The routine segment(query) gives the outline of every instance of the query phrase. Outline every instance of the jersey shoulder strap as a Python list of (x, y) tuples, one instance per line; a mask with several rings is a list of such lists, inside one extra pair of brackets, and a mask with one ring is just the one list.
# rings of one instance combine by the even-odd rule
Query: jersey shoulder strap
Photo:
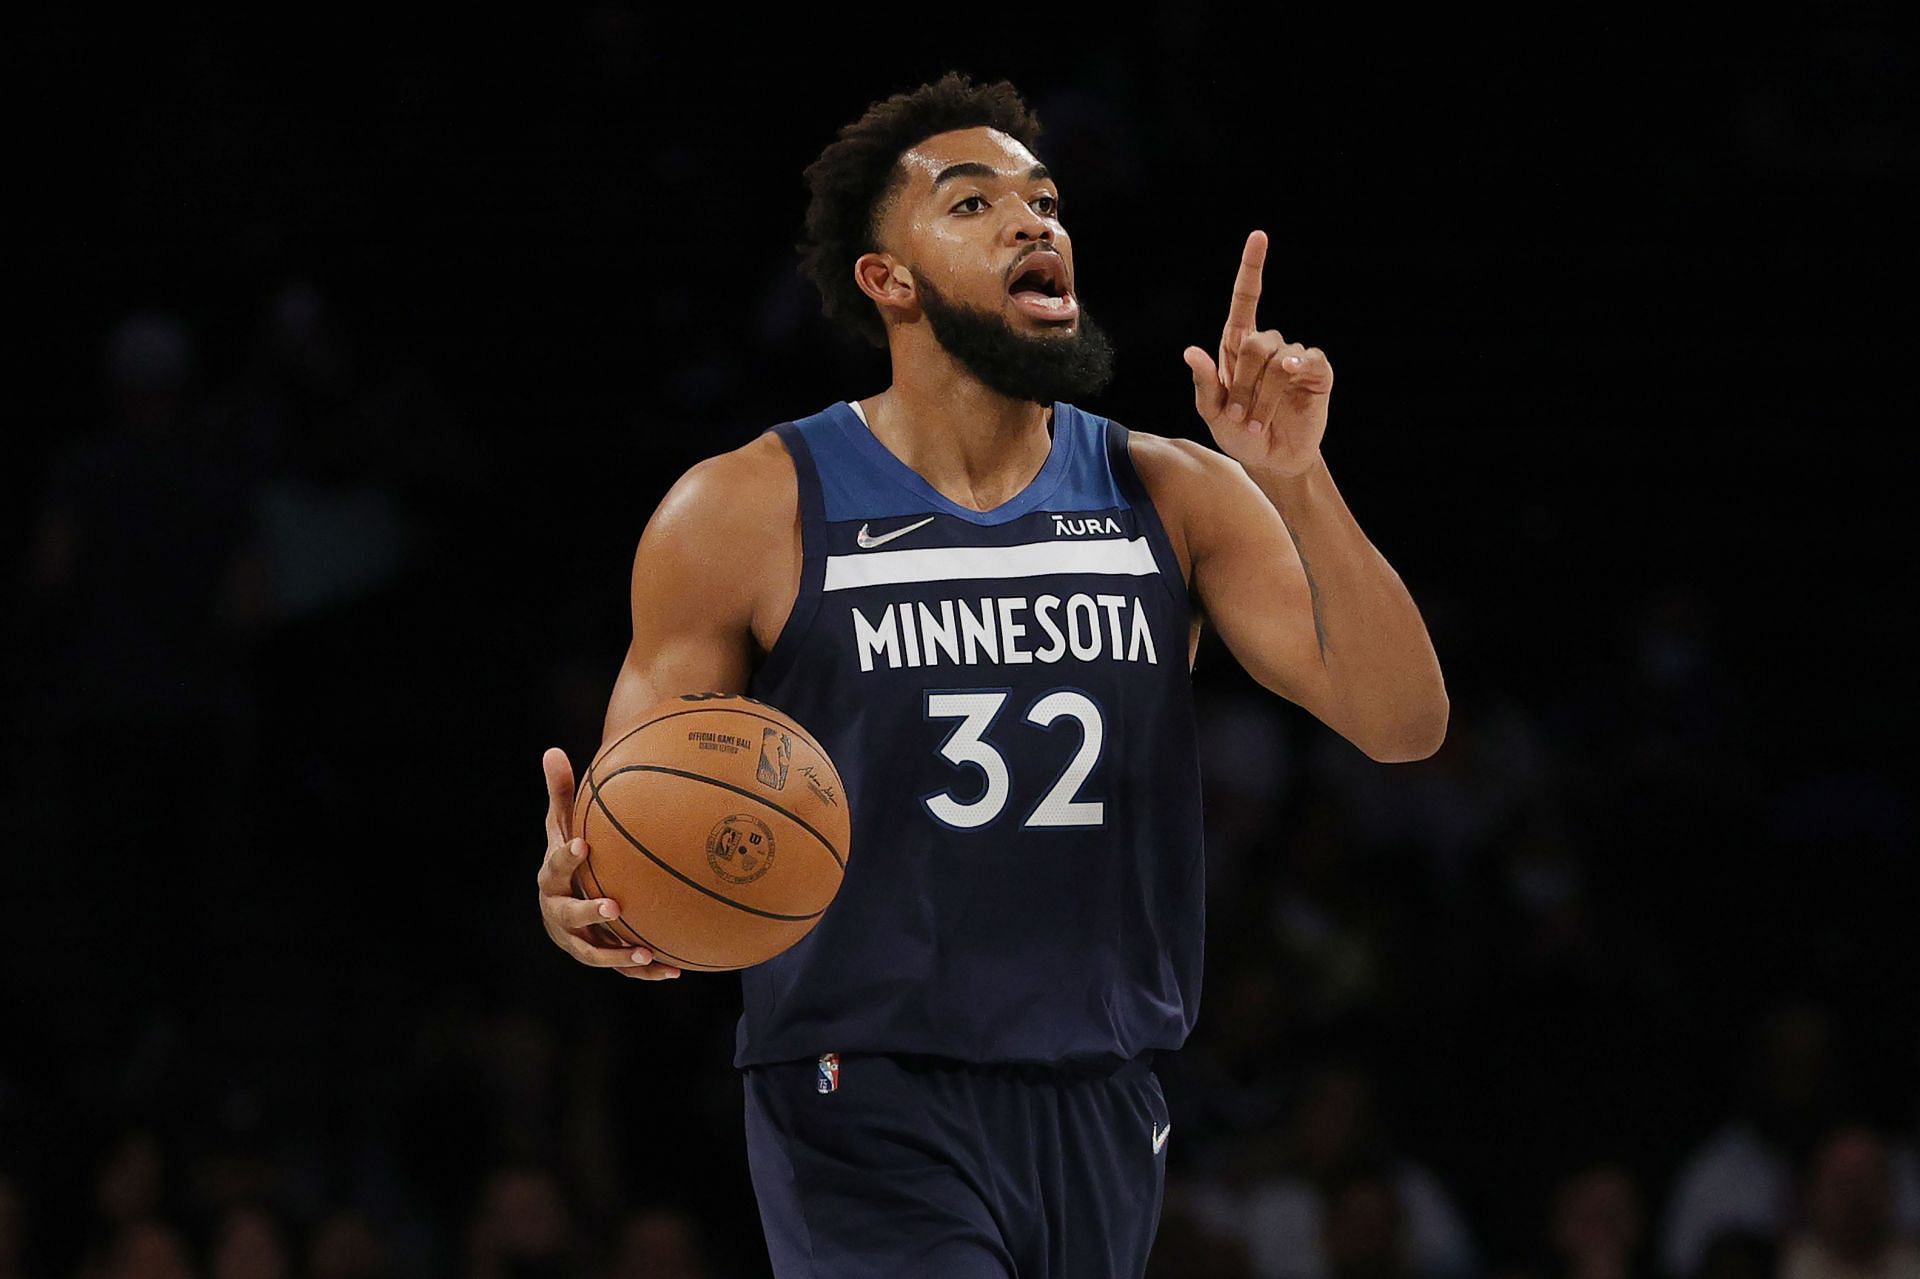
[(1104, 418), (1107, 465), (1123, 504), (1136, 511), (1139, 524), (1160, 566), (1163, 583), (1191, 618), (1198, 602), (1173, 550), (1170, 538), (1132, 458), (1129, 442), (1131, 431), (1116, 421)]
[(817, 413), (811, 417), (780, 423), (769, 429), (779, 437), (787, 449), (795, 467), (802, 542), (802, 565), (798, 592), (789, 615), (772, 649), (753, 675), (755, 685), (763, 688), (783, 677), (800, 647), (819, 602), (825, 567), (826, 530), (821, 478), (804, 424), (814, 423), (826, 415)]

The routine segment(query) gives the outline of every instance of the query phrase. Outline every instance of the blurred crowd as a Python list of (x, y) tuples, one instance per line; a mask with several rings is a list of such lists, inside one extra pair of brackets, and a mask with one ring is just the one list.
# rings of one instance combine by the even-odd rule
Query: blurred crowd
[[(1223, 1164), (1190, 1157), (1171, 1179), (1150, 1274), (1196, 1279), (1652, 1279), (1909, 1279), (1920, 1274), (1920, 1146), (1836, 1115), (1827, 1022), (1814, 1006), (1781, 1007), (1763, 1027), (1750, 1092), (1661, 1184), (1612, 1160), (1571, 1165), (1544, 1190), (1537, 1236), (1523, 1253), (1493, 1257), (1438, 1166), (1403, 1149), (1384, 1123), (1370, 1072), (1350, 1065), (1320, 1067), (1276, 1126), (1200, 1139)], [(757, 1273), (750, 1201), (722, 1219), (664, 1202), (604, 1211), (611, 1185), (594, 1185), (578, 1149), (551, 1148), (547, 1159), (497, 1157), (512, 1135), (468, 1133), (467, 1148), (497, 1154), (471, 1178), (472, 1193), (439, 1220), (405, 1208), (410, 1195), (363, 1167), (347, 1195), (319, 1193), (327, 1174), (308, 1147), (210, 1143), (182, 1127), (133, 1125), (99, 1148), (79, 1211), (35, 1213), (35, 1196), (16, 1173), (0, 1179), (0, 1279), (55, 1272), (90, 1279), (380, 1279), (398, 1275), (591, 1276), (595, 1279), (708, 1279)], [(46, 1220), (85, 1224), (57, 1270), (33, 1226)], [(622, 1166), (617, 1181), (660, 1176), (677, 1151), (649, 1148), (649, 1158)]]

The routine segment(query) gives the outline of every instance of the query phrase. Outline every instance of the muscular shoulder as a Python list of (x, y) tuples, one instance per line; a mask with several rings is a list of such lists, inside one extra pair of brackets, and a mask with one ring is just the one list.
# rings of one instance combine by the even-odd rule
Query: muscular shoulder
[(751, 624), (757, 638), (769, 631), (773, 614), (792, 593), (788, 587), (798, 580), (800, 539), (797, 477), (790, 453), (776, 434), (769, 430), (737, 448), (704, 459), (688, 468), (671, 486), (649, 520), (635, 564), (635, 595), (651, 586), (702, 597), (714, 611)]
[(705, 458), (687, 469), (666, 492), (649, 521), (643, 541), (651, 539), (711, 563), (717, 571), (736, 571), (749, 556), (769, 550), (782, 541), (795, 526), (798, 510), (796, 473), (786, 447), (773, 432), (767, 432), (732, 450)]
[(1186, 438), (1164, 436), (1138, 430), (1129, 430), (1128, 437), (1130, 454), (1136, 469), (1159, 505), (1156, 489), (1164, 489), (1176, 496), (1188, 486), (1206, 483), (1209, 473), (1223, 463), (1237, 467), (1237, 463), (1215, 449)]
[(717, 524), (735, 529), (735, 550), (739, 548), (739, 538), (751, 538), (766, 525), (787, 528), (798, 508), (796, 475), (790, 455), (778, 436), (769, 431), (734, 449), (705, 458), (687, 469), (664, 495), (651, 521), (669, 534), (707, 530)]

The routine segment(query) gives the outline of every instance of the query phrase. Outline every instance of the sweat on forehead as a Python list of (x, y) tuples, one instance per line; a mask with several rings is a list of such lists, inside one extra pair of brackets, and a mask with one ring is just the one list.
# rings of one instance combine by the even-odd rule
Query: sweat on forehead
[(931, 190), (946, 170), (963, 163), (982, 166), (989, 171), (1017, 172), (1033, 165), (1036, 158), (1024, 144), (992, 126), (977, 126), (932, 135), (904, 151), (899, 158), (899, 167), (903, 175), (912, 174), (920, 191)]

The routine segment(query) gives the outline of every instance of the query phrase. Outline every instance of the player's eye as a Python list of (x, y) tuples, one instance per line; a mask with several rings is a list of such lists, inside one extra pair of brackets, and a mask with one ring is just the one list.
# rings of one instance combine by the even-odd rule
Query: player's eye
[[(1034, 204), (1037, 210), (1045, 216), (1058, 217), (1058, 200), (1055, 196), (1044, 194), (1035, 199)], [(967, 196), (953, 207), (956, 211), (964, 209), (969, 203), (977, 201), (984, 203), (984, 197), (978, 194)]]

